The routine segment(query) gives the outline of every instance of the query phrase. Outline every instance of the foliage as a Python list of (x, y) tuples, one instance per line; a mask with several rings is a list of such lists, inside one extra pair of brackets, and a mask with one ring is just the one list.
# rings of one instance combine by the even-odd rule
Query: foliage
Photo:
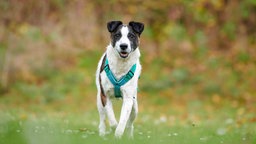
[[(77, 140), (79, 144), (84, 142), (84, 137), (88, 137), (93, 143), (106, 142), (96, 136), (96, 127), (95, 120), (97, 116), (95, 101), (96, 90), (95, 85), (95, 72), (97, 63), (109, 41), (109, 35), (106, 29), (106, 21), (118, 19), (126, 23), (132, 20), (145, 22), (145, 30), (141, 37), (141, 61), (143, 69), (139, 83), (139, 93), (140, 115), (136, 122), (139, 126), (136, 133), (138, 143), (158, 143), (158, 139), (163, 139), (163, 143), (186, 143), (190, 141), (194, 143), (255, 143), (253, 136), (256, 132), (248, 128), (255, 128), (255, 114), (256, 58), (255, 40), (256, 34), (256, 5), (255, 0), (231, 0), (164, 0), (160, 1), (118, 0), (103, 1), (97, 0), (72, 1), (62, 0), (47, 0), (41, 1), (25, 0), (0, 1), (0, 118), (0, 143), (10, 139), (26, 143), (28, 135), (41, 139), (50, 136), (45, 132), (52, 131), (56, 138), (51, 140), (59, 142), (72, 142)], [(110, 135), (106, 143), (116, 142)], [(62, 119), (67, 118), (72, 124), (68, 125)], [(38, 132), (42, 132), (42, 137), (33, 131), (39, 128)], [(86, 110), (86, 117), (81, 116)], [(19, 124), (25, 122), (26, 126)], [(39, 129), (46, 126), (45, 130)]]

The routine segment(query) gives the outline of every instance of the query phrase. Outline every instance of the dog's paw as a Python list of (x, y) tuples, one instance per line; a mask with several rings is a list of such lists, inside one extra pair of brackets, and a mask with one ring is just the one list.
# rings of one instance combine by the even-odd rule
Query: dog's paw
[(127, 135), (129, 139), (133, 139), (134, 138), (133, 134), (134, 128), (132, 124), (129, 128), (128, 126), (126, 130), (127, 131)]
[(99, 130), (99, 136), (103, 137), (107, 134), (106, 133), (105, 127), (100, 127)]
[(106, 125), (103, 123), (102, 122), (99, 126), (99, 136), (104, 137), (106, 134)]
[(118, 139), (120, 139), (122, 136), (124, 132), (120, 127), (117, 127), (115, 131), (115, 137)]
[(99, 136), (102, 137), (103, 137), (107, 134), (104, 132), (99, 132)]
[(117, 126), (117, 124), (112, 125), (110, 127), (112, 132), (116, 130)]
[(122, 134), (121, 133), (115, 132), (115, 138), (120, 139), (122, 138)]

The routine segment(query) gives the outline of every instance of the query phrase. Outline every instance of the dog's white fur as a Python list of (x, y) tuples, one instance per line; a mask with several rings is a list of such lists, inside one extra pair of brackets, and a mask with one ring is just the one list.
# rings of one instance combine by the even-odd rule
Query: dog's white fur
[[(96, 73), (96, 83), (98, 91), (97, 96), (97, 105), (100, 116), (99, 131), (100, 136), (104, 136), (106, 133), (106, 129), (105, 120), (107, 115), (109, 120), (109, 124), (112, 129), (115, 129), (115, 136), (119, 138), (123, 135), (125, 128), (129, 137), (133, 137), (133, 122), (136, 117), (138, 112), (137, 95), (138, 79), (140, 75), (141, 71), (141, 67), (139, 59), (140, 55), (139, 47), (131, 52), (131, 47), (128, 40), (127, 36), (128, 32), (128, 27), (126, 30), (125, 27), (122, 30), (123, 37), (117, 42), (115, 48), (110, 43), (107, 47), (107, 49), (99, 61)], [(121, 86), (121, 91), (123, 95), (123, 102), (119, 122), (116, 120), (111, 101), (114, 97), (114, 88), (112, 84), (104, 71), (100, 73), (100, 68), (102, 64), (103, 59), (106, 54), (109, 62), (109, 66), (111, 70), (117, 79), (119, 79), (126, 74), (136, 62), (136, 70), (132, 79), (125, 84), (126, 85)], [(120, 57), (118, 52), (119, 50), (119, 45), (123, 43), (128, 43), (128, 51), (130, 48), (130, 53), (128, 57), (124, 59)], [(102, 86), (107, 99), (105, 107), (103, 105), (101, 99), (101, 93), (100, 89), (99, 76), (101, 77)]]

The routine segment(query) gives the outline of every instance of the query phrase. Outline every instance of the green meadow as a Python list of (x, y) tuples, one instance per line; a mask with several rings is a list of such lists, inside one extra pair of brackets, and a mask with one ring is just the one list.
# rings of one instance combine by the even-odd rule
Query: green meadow
[(45, 112), (44, 108), (34, 106), (34, 110), (29, 112), (19, 109), (11, 109), (1, 112), (1, 132), (1, 143), (16, 144), (49, 144), (60, 143), (64, 144), (73, 143), (130, 143), (146, 144), (165, 143), (179, 143), (183, 144), (190, 143), (205, 143), (214, 144), (218, 143), (233, 144), (252, 144), (256, 142), (255, 133), (256, 127), (254, 123), (255, 119), (250, 119), (250, 114), (243, 115), (243, 118), (238, 119), (235, 117), (236, 113), (232, 108), (223, 108), (213, 111), (211, 115), (200, 110), (188, 113), (188, 118), (183, 118), (183, 113), (176, 114), (172, 113), (161, 113), (164, 115), (159, 115), (158, 109), (154, 112), (140, 112), (135, 124), (134, 139), (129, 139), (124, 136), (122, 139), (115, 139), (113, 133), (109, 132), (104, 138), (98, 136), (98, 117), (96, 109), (93, 109), (76, 112), (69, 110), (63, 110), (56, 112)]
[[(99, 118), (96, 106), (96, 89), (94, 81), (94, 74), (95, 66), (100, 55), (98, 52), (86, 53), (80, 61), (75, 70), (72, 69), (62, 73), (56, 72), (55, 76), (49, 78), (49, 81), (42, 84), (33, 84), (21, 82), (17, 82), (6, 94), (1, 97), (0, 105), (1, 107), (0, 118), (0, 130), (1, 136), (0, 143), (17, 144), (27, 144), (76, 143), (143, 143), (147, 144), (164, 143), (210, 143), (214, 144), (218, 143), (233, 144), (238, 144), (245, 143), (251, 144), (256, 142), (256, 129), (254, 108), (253, 103), (247, 102), (247, 104), (234, 99), (223, 98), (216, 94), (199, 99), (193, 94), (192, 89), (196, 89), (199, 85), (187, 84), (180, 84), (180, 76), (173, 77), (179, 82), (174, 81), (168, 87), (160, 82), (166, 83), (164, 78), (160, 81), (149, 80), (153, 83), (147, 84), (146, 79), (153, 79), (149, 75), (154, 75), (158, 70), (153, 67), (160, 67), (156, 64), (154, 64), (142, 73), (140, 80), (139, 95), (139, 113), (135, 123), (134, 139), (130, 140), (125, 136), (119, 140), (115, 139), (113, 133), (109, 129), (107, 135), (103, 138), (98, 136), (98, 120)], [(122, 100), (114, 100), (114, 106), (117, 119), (119, 118)], [(179, 73), (173, 74), (171, 75), (183, 75)]]

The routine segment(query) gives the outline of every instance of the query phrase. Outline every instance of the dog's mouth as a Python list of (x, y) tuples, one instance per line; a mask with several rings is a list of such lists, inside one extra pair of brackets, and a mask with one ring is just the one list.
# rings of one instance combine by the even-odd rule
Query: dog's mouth
[(127, 52), (119, 52), (120, 56), (123, 58), (124, 58), (128, 57), (129, 53)]

